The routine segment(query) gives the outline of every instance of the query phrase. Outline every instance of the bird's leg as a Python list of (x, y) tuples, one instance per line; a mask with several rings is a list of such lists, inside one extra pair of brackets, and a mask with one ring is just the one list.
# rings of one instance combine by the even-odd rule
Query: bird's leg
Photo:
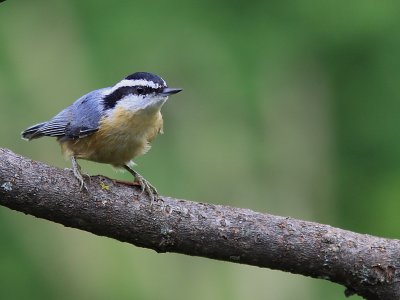
[(88, 189), (84, 181), (83, 177), (81, 173), (81, 168), (77, 162), (75, 156), (71, 156), (71, 160), (73, 169), (73, 173), (74, 175), (78, 180), (80, 184), (80, 189), (81, 191), (84, 189), (88, 191)]
[(150, 184), (146, 179), (137, 172), (129, 167), (128, 165), (124, 165), (124, 168), (129, 172), (135, 177), (135, 181), (138, 182), (141, 188), (141, 195), (145, 190), (150, 197), (152, 203), (155, 199), (155, 198), (158, 194), (158, 193), (155, 187)]

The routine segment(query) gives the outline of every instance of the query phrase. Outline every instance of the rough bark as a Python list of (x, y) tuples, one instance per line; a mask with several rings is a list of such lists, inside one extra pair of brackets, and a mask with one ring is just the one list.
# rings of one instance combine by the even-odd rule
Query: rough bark
[(102, 176), (93, 176), (88, 186), (89, 192), (79, 190), (79, 186), (71, 171), (58, 169), (17, 155), (6, 149), (0, 149), (0, 205), (45, 219), (142, 247), (153, 249), (158, 252), (174, 252), (280, 270), (328, 280), (344, 285), (346, 289), (346, 295), (357, 294), (367, 299), (400, 299), (400, 241), (351, 232), (326, 225), (256, 212), (246, 209), (201, 203), (161, 196), (151, 205), (145, 194), (139, 195), (138, 187), (122, 185)]

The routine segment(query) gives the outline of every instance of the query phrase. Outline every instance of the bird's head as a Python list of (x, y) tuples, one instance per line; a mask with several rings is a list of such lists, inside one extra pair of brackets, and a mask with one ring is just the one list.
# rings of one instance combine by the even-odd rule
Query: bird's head
[(170, 95), (180, 92), (183, 89), (177, 88), (169, 88), (164, 80), (160, 77), (154, 74), (145, 72), (137, 72), (126, 77), (115, 85), (107, 89), (103, 92), (104, 96), (103, 101), (105, 110), (112, 110), (118, 106), (133, 112), (137, 112), (141, 111), (149, 113), (159, 111)]

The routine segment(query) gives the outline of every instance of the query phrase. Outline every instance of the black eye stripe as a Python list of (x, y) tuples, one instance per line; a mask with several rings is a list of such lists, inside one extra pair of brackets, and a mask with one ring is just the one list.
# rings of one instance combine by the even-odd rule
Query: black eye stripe
[(114, 108), (117, 102), (125, 96), (130, 94), (130, 89), (131, 91), (132, 87), (120, 87), (110, 94), (104, 97), (104, 108), (107, 109)]
[(147, 86), (123, 86), (125, 87), (120, 87), (110, 94), (104, 97), (104, 108), (107, 109), (114, 108), (118, 101), (120, 100), (126, 96), (131, 94), (134, 95), (147, 95), (160, 92), (163, 90), (163, 87), (155, 88)]
[(154, 93), (158, 90), (148, 86), (135, 86), (137, 87), (132, 87), (132, 89), (131, 94), (135, 94), (142, 95)]
[(136, 93), (139, 94), (145, 94), (146, 93), (146, 89), (143, 87), (140, 86), (136, 87)]
[(163, 91), (164, 87), (161, 86), (161, 87), (156, 88), (148, 86), (137, 86), (132, 88), (131, 94), (142, 94), (140, 95), (155, 93), (160, 93)]

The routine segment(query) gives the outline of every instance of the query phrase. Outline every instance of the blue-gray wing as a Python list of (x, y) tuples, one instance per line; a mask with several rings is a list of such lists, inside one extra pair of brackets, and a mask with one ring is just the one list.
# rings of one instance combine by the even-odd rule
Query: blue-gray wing
[(103, 114), (102, 109), (102, 92), (106, 89), (99, 89), (91, 92), (83, 96), (74, 102), (73, 104), (62, 111), (47, 122), (41, 123), (30, 127), (22, 133), (22, 137), (29, 140), (43, 136), (49, 136), (56, 137), (61, 140), (70, 139), (78, 139), (92, 134), (98, 130), (99, 122)]

